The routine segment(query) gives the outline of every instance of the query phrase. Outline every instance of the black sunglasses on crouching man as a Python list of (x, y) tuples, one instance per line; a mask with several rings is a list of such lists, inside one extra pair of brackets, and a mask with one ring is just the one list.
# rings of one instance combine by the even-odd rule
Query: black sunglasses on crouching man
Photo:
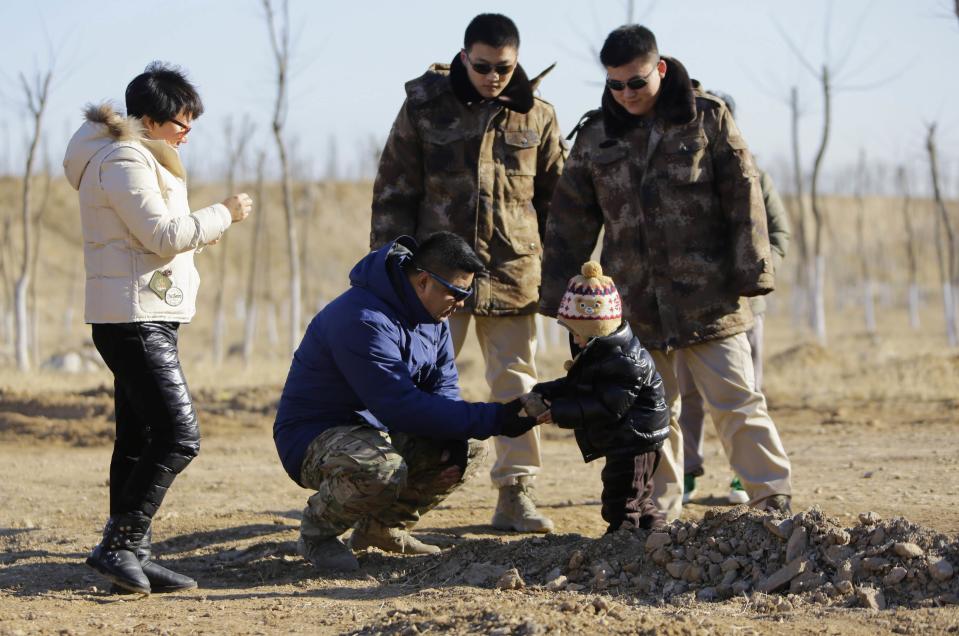
[(648, 83), (648, 78), (657, 70), (659, 61), (657, 61), (652, 70), (644, 76), (640, 76), (638, 75), (624, 82), (619, 80), (609, 79), (606, 80), (606, 85), (610, 90), (617, 91), (623, 91), (627, 86), (632, 90), (639, 90), (645, 87)]
[(439, 283), (449, 291), (457, 302), (464, 301), (472, 295), (473, 291), (472, 289), (466, 289), (455, 285), (429, 270), (417, 267), (416, 270), (426, 273), (432, 278)]

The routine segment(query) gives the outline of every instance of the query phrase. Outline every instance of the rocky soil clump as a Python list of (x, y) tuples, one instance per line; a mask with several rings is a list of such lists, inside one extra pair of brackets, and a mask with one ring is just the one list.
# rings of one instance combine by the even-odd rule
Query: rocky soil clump
[(791, 516), (764, 513), (742, 506), (727, 510), (709, 510), (701, 521), (676, 521), (661, 531), (620, 531), (593, 541), (577, 535), (549, 535), (506, 544), (490, 541), (467, 543), (446, 553), (434, 566), (410, 568), (409, 577), (428, 576), (432, 584), (463, 584), (512, 592), (521, 590), (559, 592), (602, 593), (643, 602), (683, 605), (742, 597), (759, 613), (786, 613), (802, 603), (875, 609), (927, 607), (959, 603), (959, 543), (900, 517), (884, 520), (873, 512), (860, 513), (858, 524), (847, 529), (815, 507)]

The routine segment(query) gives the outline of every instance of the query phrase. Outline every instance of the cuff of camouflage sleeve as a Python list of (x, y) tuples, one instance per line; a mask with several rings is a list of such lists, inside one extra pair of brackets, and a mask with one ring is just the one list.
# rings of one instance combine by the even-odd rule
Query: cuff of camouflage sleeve
[(771, 293), (775, 288), (775, 279), (773, 274), (765, 271), (749, 284), (743, 286), (739, 293), (740, 296), (749, 297), (762, 296)]

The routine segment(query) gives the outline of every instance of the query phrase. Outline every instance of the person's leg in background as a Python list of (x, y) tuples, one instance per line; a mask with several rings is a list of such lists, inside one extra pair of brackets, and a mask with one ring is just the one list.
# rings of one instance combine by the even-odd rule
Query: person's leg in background
[(750, 347), (745, 333), (696, 345), (684, 349), (686, 362), (704, 399), (730, 463), (749, 495), (751, 505), (788, 507), (791, 494), (791, 465), (775, 425), (768, 413), (764, 396), (754, 388), (755, 384)]
[(764, 313), (754, 314), (754, 326), (746, 332), (747, 338), (751, 348), (751, 355), (753, 362), (755, 381), (755, 389), (761, 392), (763, 381), (763, 363), (764, 341)]
[(652, 499), (658, 509), (665, 517), (668, 522), (678, 518), (682, 511), (684, 454), (683, 449), (683, 436), (679, 421), (681, 410), (681, 399), (675, 367), (676, 351), (666, 353), (660, 350), (649, 350), (663, 381), (665, 400), (670, 412), (669, 435), (662, 446), (660, 461), (653, 477), (653, 490)]
[[(553, 528), (553, 522), (537, 510), (532, 494), (533, 483), (542, 465), (539, 426), (517, 438), (493, 437), (493, 446), (496, 456), (490, 474), (493, 485), (498, 489), (498, 499), (492, 522), (494, 528), (519, 532), (550, 532)], [(490, 389), (490, 401), (504, 403), (510, 401), (531, 390), (536, 383), (535, 355), (536, 351), (536, 328), (534, 315), (488, 317), (474, 316), (477, 336), (484, 358), (487, 383)]]
[(704, 432), (706, 415), (702, 398), (682, 357), (682, 349), (675, 352), (676, 358), (675, 366), (681, 401), (681, 409), (679, 419), (680, 428), (682, 429), (684, 458), (684, 482), (683, 503), (689, 503), (696, 489), (696, 478), (704, 475)]

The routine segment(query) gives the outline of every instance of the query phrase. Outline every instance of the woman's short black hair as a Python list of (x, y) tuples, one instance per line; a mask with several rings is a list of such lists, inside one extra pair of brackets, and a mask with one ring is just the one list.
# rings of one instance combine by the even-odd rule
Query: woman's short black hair
[(477, 273), (484, 270), (483, 263), (465, 240), (458, 235), (447, 231), (440, 231), (431, 235), (422, 242), (415, 251), (409, 264), (410, 268), (427, 270), (444, 277), (452, 277), (459, 273)]
[(194, 119), (202, 115), (204, 108), (196, 89), (187, 79), (184, 71), (179, 67), (160, 61), (153, 61), (145, 68), (144, 72), (133, 79), (126, 88), (125, 97), (127, 115), (140, 118), (148, 116), (156, 122), (162, 124), (175, 118), (183, 110)]
[(607, 67), (618, 67), (629, 63), (638, 58), (650, 59), (659, 57), (657, 44), (654, 34), (646, 27), (635, 24), (620, 26), (610, 33), (607, 37), (600, 52), (600, 62)]
[(476, 16), (467, 26), (464, 37), (464, 49), (469, 51), (473, 44), (480, 42), (495, 48), (510, 46), (518, 49), (520, 44), (520, 38), (518, 30), (514, 22), (503, 14), (485, 13)]

